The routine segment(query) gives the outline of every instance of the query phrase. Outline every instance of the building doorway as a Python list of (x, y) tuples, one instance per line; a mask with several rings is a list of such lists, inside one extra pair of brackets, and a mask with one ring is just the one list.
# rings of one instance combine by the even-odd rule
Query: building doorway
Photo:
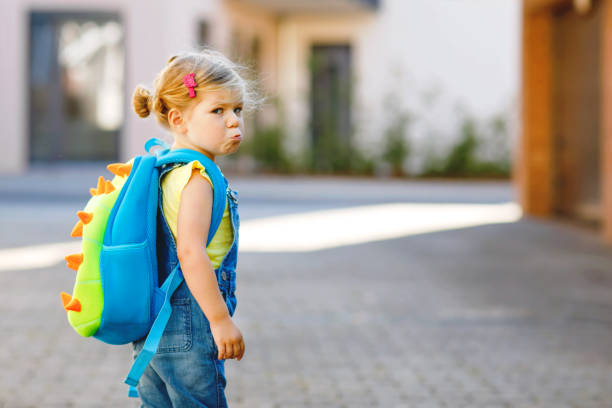
[(554, 16), (553, 31), (553, 119), (555, 203), (555, 210), (559, 214), (590, 223), (597, 224), (602, 218), (600, 141), (601, 127), (601, 59), (600, 55), (603, 9), (600, 2), (596, 2), (591, 13), (585, 16), (580, 16), (570, 7), (556, 11)]
[(123, 29), (118, 14), (101, 12), (30, 12), (29, 28), (29, 132), (30, 160), (36, 162), (104, 160), (117, 160), (120, 129), (123, 123), (124, 107), (124, 48)]
[(351, 144), (351, 49), (349, 45), (314, 45), (311, 49), (310, 64), (311, 82), (310, 109), (311, 115), (310, 119), (312, 164), (313, 169), (317, 171), (339, 171), (346, 170), (350, 164)]

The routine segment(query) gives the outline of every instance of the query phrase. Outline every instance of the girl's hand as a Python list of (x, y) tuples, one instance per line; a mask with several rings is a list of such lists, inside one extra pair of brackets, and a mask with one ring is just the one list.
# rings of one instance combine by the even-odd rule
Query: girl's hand
[(219, 321), (210, 322), (211, 331), (219, 352), (218, 356), (218, 360), (236, 358), (239, 362), (243, 356), (245, 349), (245, 347), (241, 331), (237, 327), (229, 316), (228, 317)]

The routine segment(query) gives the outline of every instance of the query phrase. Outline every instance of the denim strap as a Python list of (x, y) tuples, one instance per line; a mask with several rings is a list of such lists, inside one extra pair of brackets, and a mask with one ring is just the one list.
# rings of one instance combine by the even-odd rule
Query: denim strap
[(158, 315), (153, 324), (144, 344), (143, 348), (134, 362), (127, 377), (124, 382), (129, 385), (135, 387), (146, 368), (156, 352), (162, 335), (171, 316), (172, 308), (170, 301), (172, 295), (183, 280), (183, 276), (178, 264), (165, 281), (161, 288), (165, 295), (164, 302)]

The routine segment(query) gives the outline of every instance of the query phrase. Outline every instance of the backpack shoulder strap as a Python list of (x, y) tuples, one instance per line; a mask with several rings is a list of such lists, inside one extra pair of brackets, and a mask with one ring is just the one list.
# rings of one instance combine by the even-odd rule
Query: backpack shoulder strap
[(163, 304), (147, 336), (142, 349), (133, 364), (124, 382), (131, 386), (129, 392), (129, 396), (133, 397), (137, 397), (138, 395), (135, 389), (141, 376), (156, 352), (162, 335), (166, 327), (172, 312), (172, 307), (170, 301), (172, 295), (178, 287), (183, 281), (183, 276), (178, 264), (173, 270), (164, 283), (161, 288), (165, 295)]

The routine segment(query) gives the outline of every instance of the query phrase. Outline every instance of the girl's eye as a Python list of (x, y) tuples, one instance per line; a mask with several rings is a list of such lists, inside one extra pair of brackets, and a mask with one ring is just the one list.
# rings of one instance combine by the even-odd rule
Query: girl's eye
[(222, 108), (217, 108), (215, 109), (211, 112), (216, 113), (222, 113), (220, 112), (216, 112), (218, 111), (222, 111)]
[(242, 111), (242, 107), (238, 107), (233, 110), (238, 111), (235, 113), (240, 113)]

